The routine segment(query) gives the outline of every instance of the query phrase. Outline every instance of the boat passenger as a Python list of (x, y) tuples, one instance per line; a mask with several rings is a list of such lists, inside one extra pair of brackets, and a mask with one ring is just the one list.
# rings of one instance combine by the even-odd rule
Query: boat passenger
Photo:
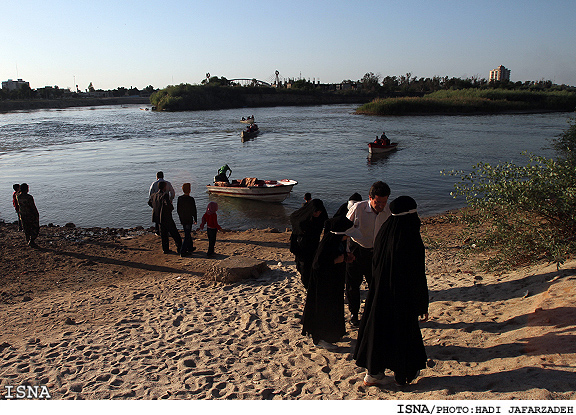
[(390, 145), (390, 141), (388, 137), (386, 136), (385, 132), (383, 132), (380, 138), (381, 142), (381, 144), (386, 145)]
[(227, 164), (223, 165), (218, 171), (218, 173), (214, 178), (214, 182), (225, 182), (229, 184), (229, 178), (231, 174), (231, 170)]

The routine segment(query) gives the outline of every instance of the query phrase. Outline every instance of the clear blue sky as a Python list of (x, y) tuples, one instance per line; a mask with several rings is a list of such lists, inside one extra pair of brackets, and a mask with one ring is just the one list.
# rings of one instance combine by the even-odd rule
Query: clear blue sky
[(0, 80), (23, 78), (34, 88), (46, 86), (73, 87), (75, 81), (83, 91), (91, 81), (96, 89), (114, 89), (120, 86), (143, 88), (149, 85), (159, 88), (178, 83), (200, 83), (207, 73), (228, 78), (256, 78), (269, 82), (277, 69), (282, 78), (304, 78), (329, 83), (360, 79), (367, 71), (383, 76), (394, 75), (467, 77), (476, 76), (488, 78), (490, 70), (501, 64), (512, 70), (511, 79), (517, 81), (549, 79), (559, 84), (576, 85), (576, 0), (513, 1), (457, 0), (396, 1), (382, 0), (293, 0), (289, 1), (175, 0), (6, 0), (2, 2), (0, 32)]

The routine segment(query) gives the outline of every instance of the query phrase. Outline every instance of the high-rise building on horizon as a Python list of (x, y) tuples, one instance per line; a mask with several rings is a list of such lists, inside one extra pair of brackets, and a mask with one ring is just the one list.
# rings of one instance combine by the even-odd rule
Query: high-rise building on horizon
[(490, 71), (489, 80), (490, 82), (495, 81), (510, 81), (510, 75), (511, 71), (503, 66), (504, 65), (501, 65), (495, 69)]

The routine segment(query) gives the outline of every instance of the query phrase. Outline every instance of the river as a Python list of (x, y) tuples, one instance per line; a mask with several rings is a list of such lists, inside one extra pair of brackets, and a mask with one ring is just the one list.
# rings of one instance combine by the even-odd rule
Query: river
[[(323, 200), (330, 215), (356, 191), (367, 199), (370, 186), (376, 180), (386, 181), (392, 189), (391, 199), (406, 194), (416, 198), (421, 216), (428, 216), (464, 206), (464, 201), (450, 196), (457, 178), (440, 174), (441, 170), (469, 170), (480, 161), (491, 163), (513, 161), (522, 164), (526, 161), (524, 151), (553, 158), (552, 140), (568, 127), (567, 121), (574, 113), (559, 113), (508, 115), (378, 117), (354, 114), (355, 104), (323, 106), (256, 108), (172, 113), (147, 111), (137, 105), (70, 108), (66, 109), (23, 111), (0, 114), (0, 188), (4, 189), (4, 197), (0, 198), (0, 219), (10, 223), (16, 218), (11, 202), (12, 183), (27, 182), (40, 212), (40, 223), (62, 225), (69, 222), (85, 227), (130, 227), (151, 225), (151, 210), (147, 204), (149, 187), (160, 169), (180, 195), (182, 182), (191, 182), (200, 217), (211, 199), (219, 203), (219, 222), (224, 228), (239, 229), (275, 227), (281, 229), (289, 226), (288, 215), (301, 206), (305, 191)], [(204, 189), (224, 163), (232, 168), (232, 178), (255, 177), (262, 179), (294, 179), (298, 182), (290, 196), (281, 205), (211, 196)], [(400, 146), (397, 151), (375, 159), (369, 159), (367, 144), (383, 131)], [(262, 133), (252, 140), (242, 143), (239, 135), (244, 126), (239, 118), (254, 114)]]

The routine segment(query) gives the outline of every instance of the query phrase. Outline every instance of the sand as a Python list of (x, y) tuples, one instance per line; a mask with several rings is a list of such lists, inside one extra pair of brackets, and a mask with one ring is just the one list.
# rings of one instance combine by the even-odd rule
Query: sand
[[(289, 230), (259, 230), (219, 232), (215, 257), (206, 258), (207, 241), (205, 232), (195, 233), (196, 252), (188, 258), (162, 254), (159, 237), (142, 228), (128, 230), (42, 226), (38, 250), (25, 247), (23, 235), (11, 224), (0, 224), (0, 395), (8, 385), (46, 385), (53, 399), (340, 400), (368, 399), (407, 400), (433, 399), (437, 400), (576, 399), (576, 302), (574, 296), (576, 281), (576, 261), (570, 261), (557, 271), (555, 265), (541, 264), (507, 273), (478, 272), (473, 260), (460, 257), (462, 243), (457, 236), (458, 226), (446, 215), (424, 220), (422, 231), (427, 248), (427, 275), (431, 300), (429, 321), (421, 325), (430, 364), (414, 384), (403, 387), (396, 386), (391, 375), (383, 386), (363, 386), (364, 369), (357, 367), (352, 356), (358, 329), (350, 325), (336, 352), (315, 347), (310, 338), (302, 337), (300, 321), (305, 293), (288, 247)], [(243, 281), (231, 283), (214, 282), (211, 271), (223, 260), (237, 256), (265, 261), (268, 270)]]

